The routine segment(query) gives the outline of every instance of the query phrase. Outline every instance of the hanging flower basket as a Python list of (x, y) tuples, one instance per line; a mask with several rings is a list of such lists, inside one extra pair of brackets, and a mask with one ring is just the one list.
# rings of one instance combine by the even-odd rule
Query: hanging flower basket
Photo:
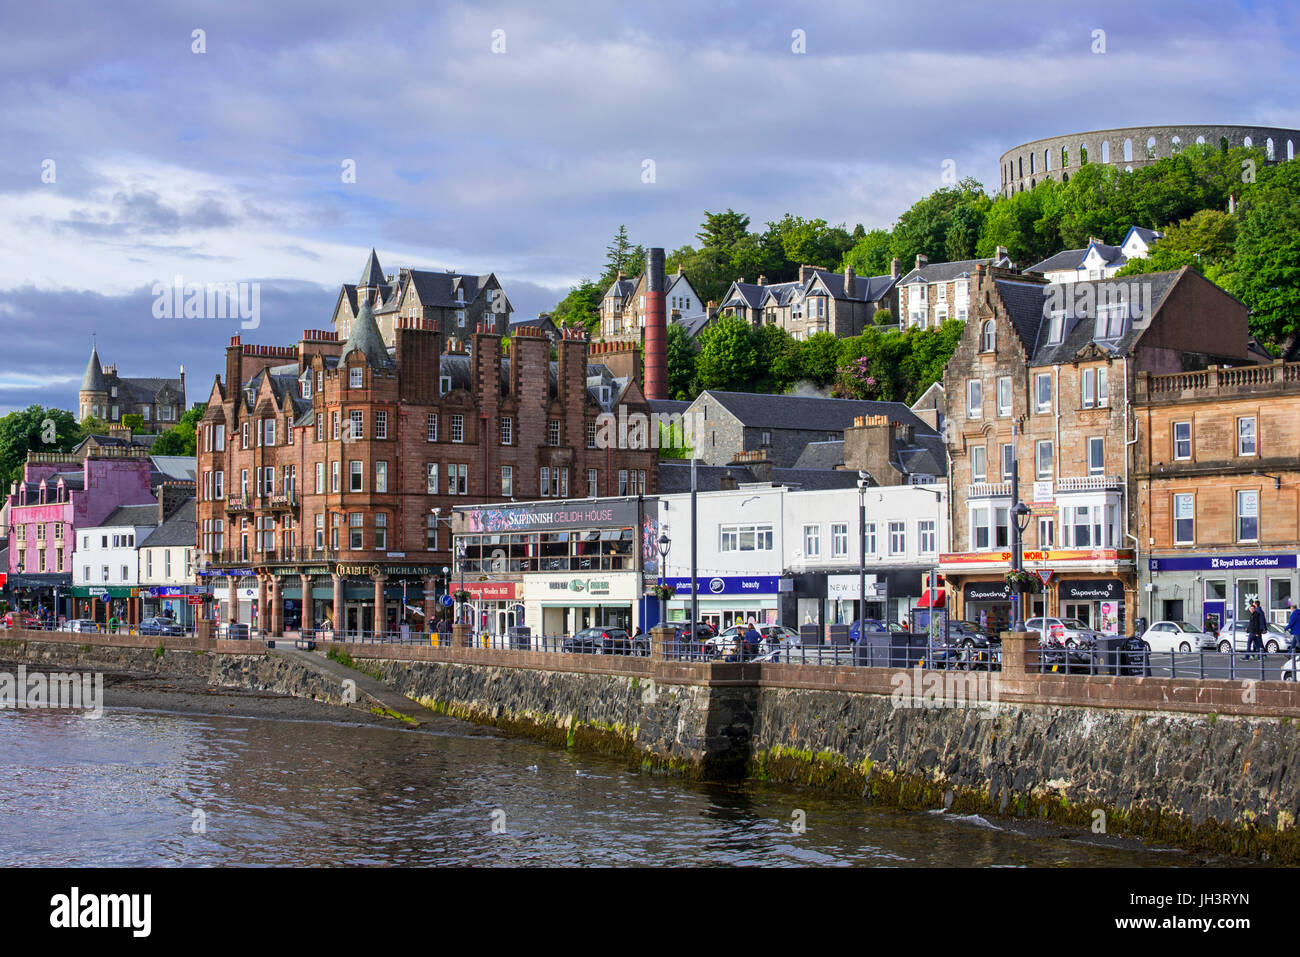
[(457, 601), (463, 603), (470, 601), (473, 597), (471, 592), (464, 590), (460, 590), (453, 593), (453, 598)]
[(666, 601), (672, 599), (676, 592), (675, 586), (671, 584), (656, 584), (650, 589), (655, 598), (661, 601)]
[(1036, 593), (1042, 590), (1041, 580), (1034, 574), (1022, 571), (1013, 571), (1006, 572), (1004, 579), (1011, 591), (1021, 593)]

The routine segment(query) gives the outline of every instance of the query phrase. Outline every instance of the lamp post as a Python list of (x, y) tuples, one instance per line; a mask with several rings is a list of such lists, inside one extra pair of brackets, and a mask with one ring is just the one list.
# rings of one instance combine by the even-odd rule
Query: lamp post
[(657, 545), (661, 559), (659, 571), (659, 581), (661, 586), (660, 597), (660, 626), (666, 624), (666, 597), (662, 589), (667, 555), (670, 549), (671, 541), (666, 530), (660, 534)]
[(444, 564), (441, 569), (442, 575), (444, 579), (444, 594), (449, 594), (449, 584), (450, 568)]
[(859, 629), (858, 642), (862, 642), (865, 636), (865, 574), (866, 536), (865, 532), (866, 518), (865, 493), (870, 484), (869, 474), (865, 471), (859, 471), (857, 485), (859, 493), (859, 528), (860, 532), (859, 553), (859, 612), (858, 617)]
[[(1031, 511), (1027, 505), (1019, 501), (1017, 479), (1017, 468), (1013, 462), (1013, 475), (1011, 516), (1013, 521), (1013, 569), (1018, 573), (1023, 573), (1023, 536), (1031, 517)], [(1017, 579), (1012, 594), (1013, 619), (1011, 631), (1024, 633), (1025, 629), (1021, 595), (1025, 592), (1019, 591), (1020, 583)]]
[(467, 550), (463, 541), (457, 543), (455, 552), (460, 575), (460, 587), (459, 591), (460, 601), (460, 606), (458, 610), (458, 621), (464, 624), (464, 608), (465, 602), (463, 597), (465, 592), (464, 585), (465, 562), (467, 555)]

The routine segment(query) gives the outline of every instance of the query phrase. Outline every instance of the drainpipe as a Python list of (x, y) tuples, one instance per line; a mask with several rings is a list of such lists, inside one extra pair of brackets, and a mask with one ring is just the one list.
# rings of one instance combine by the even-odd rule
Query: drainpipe
[[(1129, 379), (1128, 358), (1124, 357), (1124, 400), (1123, 415), (1125, 439), (1124, 460), (1124, 537), (1132, 540), (1134, 546), (1135, 580), (1140, 583), (1140, 543), (1137, 536), (1130, 531), (1129, 507), (1131, 503), (1129, 489), (1129, 471), (1130, 449), (1138, 442), (1138, 423), (1135, 415), (1132, 439), (1128, 438), (1129, 392)], [(1137, 604), (1135, 611), (1140, 610), (1141, 594), (1135, 585)], [(1149, 608), (1148, 624), (1154, 621), (1153, 609)]]

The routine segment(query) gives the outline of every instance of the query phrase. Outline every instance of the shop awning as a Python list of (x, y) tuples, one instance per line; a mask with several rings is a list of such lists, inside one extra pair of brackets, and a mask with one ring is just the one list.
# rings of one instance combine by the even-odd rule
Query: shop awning
[(946, 591), (942, 589), (926, 589), (915, 607), (919, 609), (934, 608), (941, 608), (945, 607), (946, 595)]

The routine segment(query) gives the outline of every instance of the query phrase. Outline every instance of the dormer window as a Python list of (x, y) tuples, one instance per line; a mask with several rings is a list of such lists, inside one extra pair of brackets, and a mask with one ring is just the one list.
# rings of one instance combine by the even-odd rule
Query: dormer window
[(364, 371), (362, 367), (358, 366), (349, 369), (349, 388), (362, 388)]
[(300, 397), (306, 400), (312, 399), (312, 382), (310, 373), (300, 378)]
[(982, 324), (981, 331), (981, 352), (991, 352), (995, 351), (995, 327), (993, 319), (988, 319)]
[(1065, 312), (1061, 310), (1052, 311), (1049, 321), (1049, 331), (1048, 340), (1049, 344), (1056, 344), (1062, 342), (1063, 338), (1065, 321)]
[(451, 382), (452, 381), (450, 376), (440, 376), (440, 394), (444, 394), (444, 395), (450, 391), (452, 387)]

